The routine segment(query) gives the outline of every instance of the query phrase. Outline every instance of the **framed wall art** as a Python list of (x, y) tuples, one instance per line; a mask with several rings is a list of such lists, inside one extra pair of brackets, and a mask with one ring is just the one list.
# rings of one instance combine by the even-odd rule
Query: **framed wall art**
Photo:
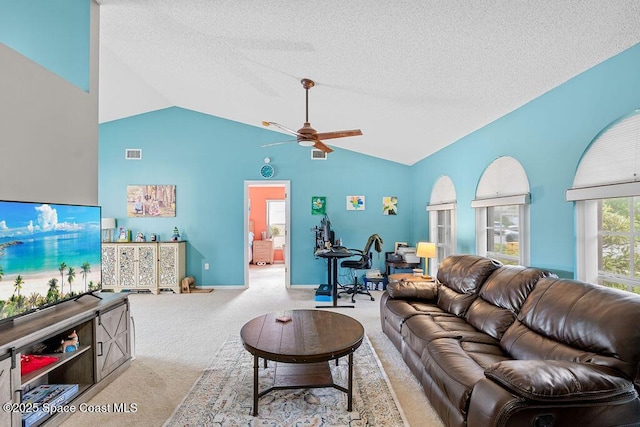
[(346, 209), (349, 210), (365, 210), (366, 206), (365, 201), (365, 196), (347, 196), (346, 199)]
[(397, 197), (395, 196), (386, 196), (388, 197), (383, 197), (383, 215), (397, 215)]
[(175, 185), (129, 185), (127, 188), (127, 211), (128, 217), (176, 217), (176, 204)]
[(311, 202), (311, 211), (312, 215), (325, 215), (326, 213), (326, 197), (324, 196), (313, 196)]

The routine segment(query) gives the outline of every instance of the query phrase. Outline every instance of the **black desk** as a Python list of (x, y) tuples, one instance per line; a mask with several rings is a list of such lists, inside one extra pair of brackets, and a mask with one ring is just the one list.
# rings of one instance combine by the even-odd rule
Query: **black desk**
[(338, 259), (355, 256), (357, 254), (345, 249), (339, 249), (341, 250), (329, 251), (325, 250), (321, 251), (316, 251), (315, 256), (327, 259), (327, 282), (332, 290), (332, 306), (323, 305), (321, 306), (317, 305), (316, 308), (325, 308), (342, 307), (353, 308), (353, 305), (337, 305), (338, 292), (337, 288), (338, 282)]
[(394, 261), (386, 260), (385, 265), (386, 263), (386, 272), (387, 278), (391, 273), (391, 269), (393, 268), (394, 270), (394, 274), (396, 269), (411, 269), (418, 268), (422, 265), (419, 263), (408, 263), (404, 261)]

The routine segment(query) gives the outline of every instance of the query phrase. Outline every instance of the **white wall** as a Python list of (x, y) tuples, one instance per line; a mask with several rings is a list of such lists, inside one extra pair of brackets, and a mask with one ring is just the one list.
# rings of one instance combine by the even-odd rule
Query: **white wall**
[(97, 204), (98, 198), (98, 64), (99, 6), (92, 0), (91, 5), (91, 23), (90, 92), (86, 92), (4, 45), (0, 44), (0, 199), (80, 204)]

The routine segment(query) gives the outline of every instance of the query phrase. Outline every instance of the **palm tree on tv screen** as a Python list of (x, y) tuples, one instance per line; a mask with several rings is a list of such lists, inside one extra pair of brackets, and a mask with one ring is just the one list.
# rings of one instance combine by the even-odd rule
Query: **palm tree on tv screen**
[(75, 269), (72, 267), (68, 267), (67, 276), (67, 281), (69, 285), (69, 292), (71, 295), (72, 291), (72, 282), (74, 281), (75, 277)]
[(55, 278), (51, 278), (48, 283), (49, 289), (46, 298), (47, 302), (53, 302), (58, 300), (59, 299), (59, 295), (57, 285), (57, 279)]
[(21, 275), (18, 275), (15, 280), (14, 285), (14, 292), (18, 295), (16, 296), (20, 297), (20, 292), (24, 283), (23, 279), (22, 279)]
[(65, 262), (61, 262), (59, 269), (58, 269), (61, 275), (61, 284), (60, 295), (64, 294), (63, 293), (64, 277), (64, 273), (67, 268), (67, 266)]
[(85, 293), (87, 290), (87, 274), (91, 272), (90, 265), (88, 262), (84, 262), (80, 268), (81, 268), (82, 274), (84, 280), (85, 288)]

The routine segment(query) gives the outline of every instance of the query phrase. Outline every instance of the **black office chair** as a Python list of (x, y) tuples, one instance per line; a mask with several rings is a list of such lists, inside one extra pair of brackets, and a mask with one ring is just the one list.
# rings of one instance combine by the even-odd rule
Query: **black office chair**
[(345, 290), (338, 293), (338, 297), (342, 294), (351, 294), (351, 301), (355, 303), (355, 295), (360, 294), (367, 295), (371, 298), (371, 302), (376, 300), (370, 293), (365, 283), (359, 283), (357, 273), (358, 270), (369, 270), (372, 266), (372, 259), (371, 246), (375, 244), (374, 250), (379, 253), (382, 251), (383, 240), (377, 234), (373, 234), (369, 238), (363, 250), (353, 249), (348, 249), (352, 252), (356, 253), (359, 258), (357, 259), (349, 259), (341, 262), (341, 267), (351, 269), (353, 272), (353, 283), (348, 285), (342, 285)]

